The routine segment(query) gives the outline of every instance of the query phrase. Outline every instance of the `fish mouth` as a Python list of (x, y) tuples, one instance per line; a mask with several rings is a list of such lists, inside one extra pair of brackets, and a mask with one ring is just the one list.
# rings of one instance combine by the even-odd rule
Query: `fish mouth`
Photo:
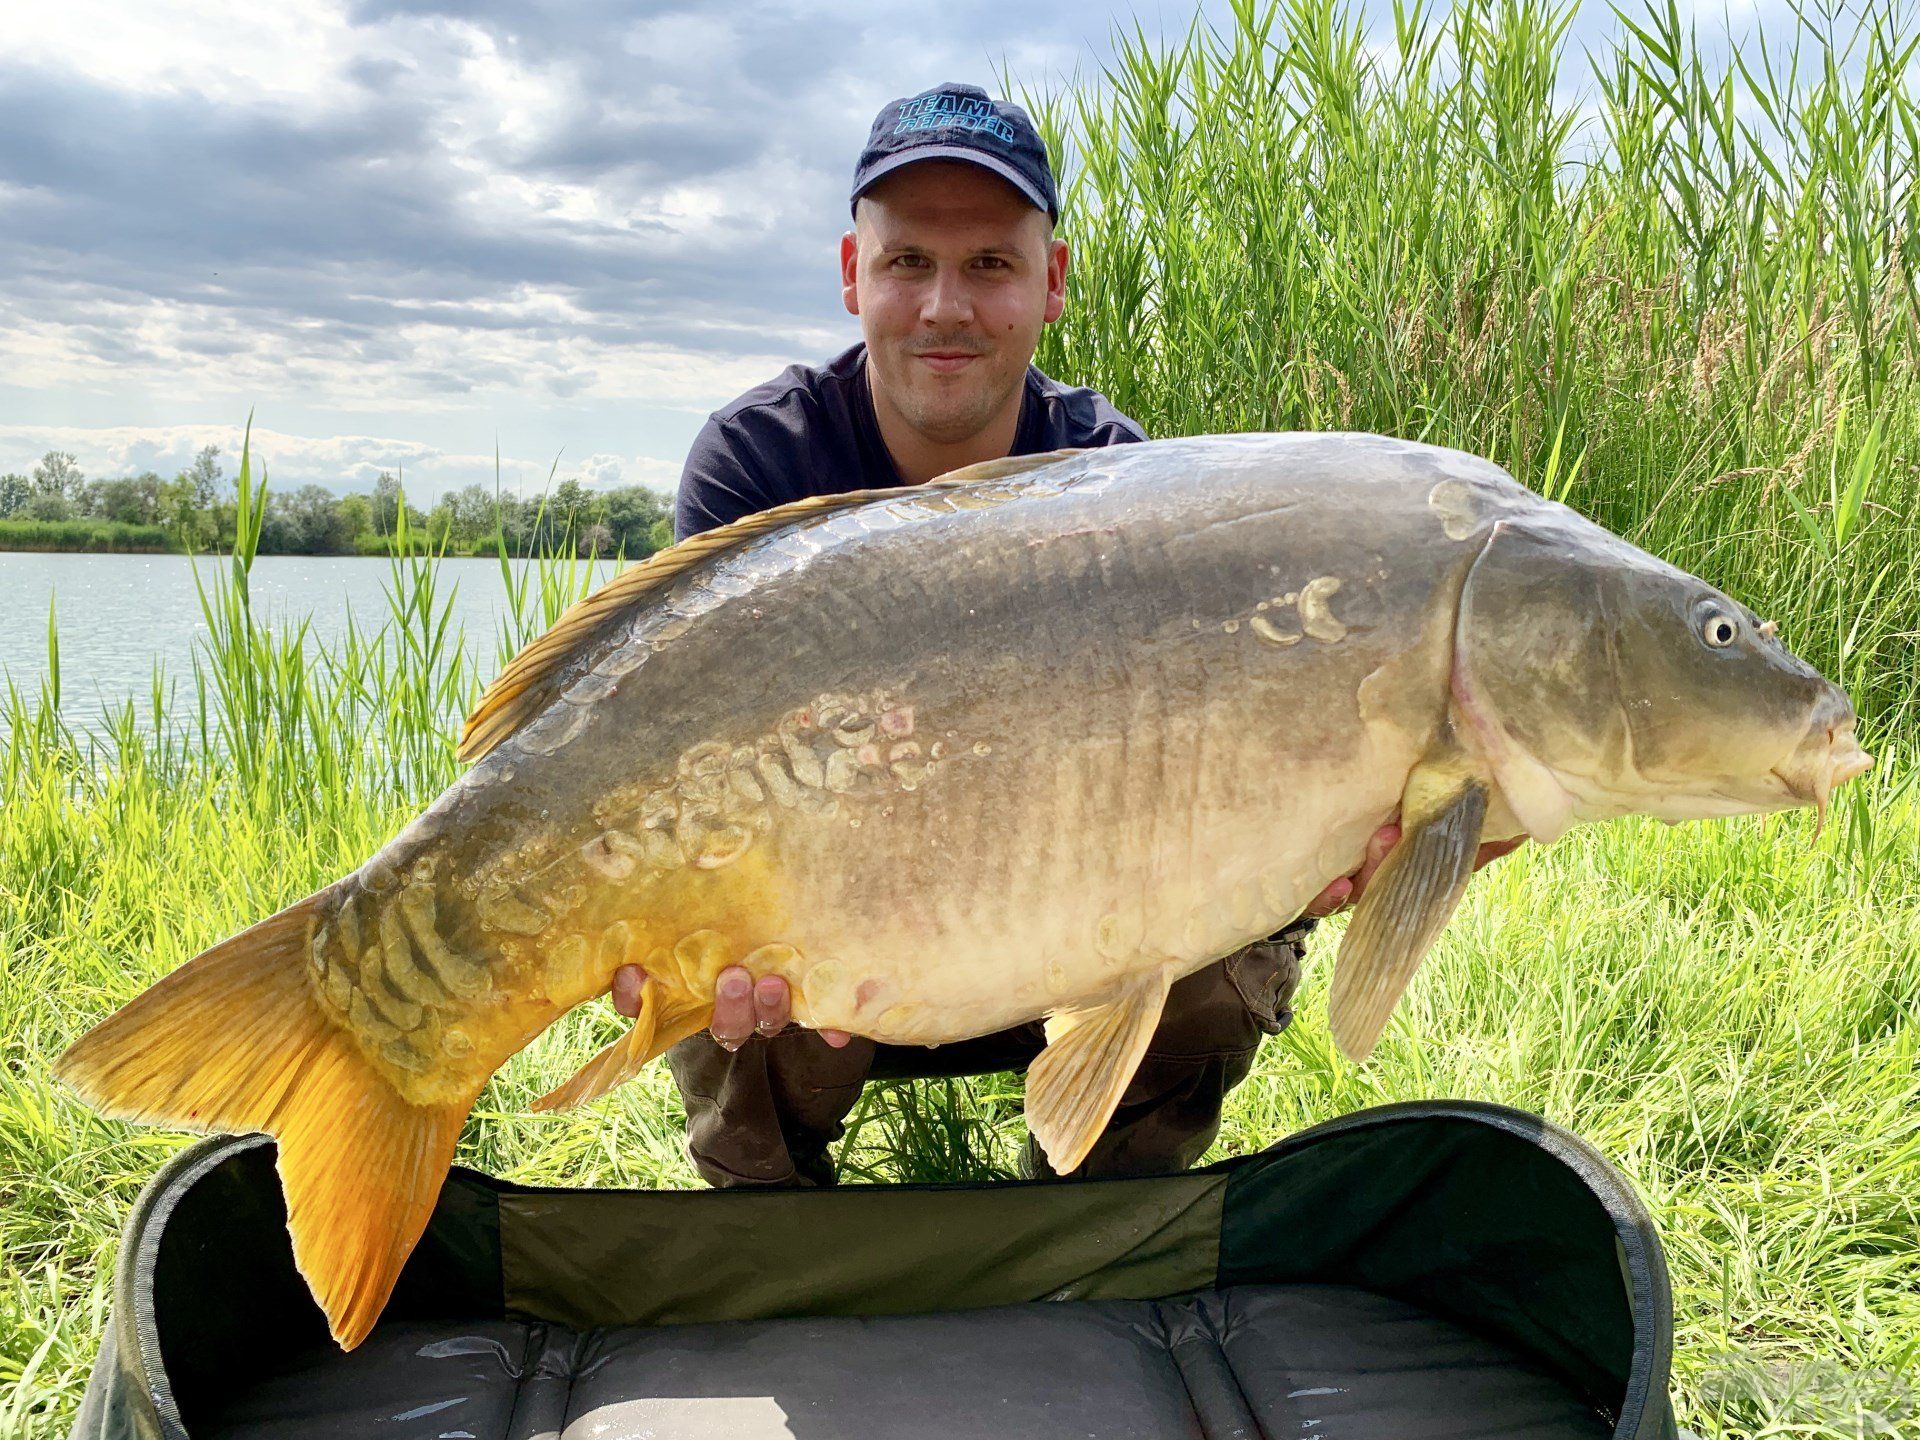
[(1867, 771), (1873, 765), (1873, 757), (1859, 746), (1852, 725), (1827, 726), (1824, 746), (1802, 748), (1807, 762), (1774, 767), (1771, 772), (1800, 803), (1816, 807), (1815, 841), (1823, 830), (1832, 792), (1841, 785)]

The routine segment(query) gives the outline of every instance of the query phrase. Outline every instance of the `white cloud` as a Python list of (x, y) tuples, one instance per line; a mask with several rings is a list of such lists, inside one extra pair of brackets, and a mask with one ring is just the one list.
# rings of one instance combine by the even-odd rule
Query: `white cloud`
[(830, 344), (826, 327), (795, 326), (761, 350), (727, 352), (650, 342), (620, 333), (619, 318), (581, 315), (566, 297), (519, 288), (497, 300), (367, 302), (385, 312), (384, 323), (335, 325), (156, 297), (98, 298), (58, 319), (0, 298), (0, 372), (22, 389), (73, 391), (104, 384), (166, 393), (183, 389), (261, 397), (315, 390), (340, 409), (386, 409), (399, 400), (415, 411), (465, 410), (492, 392), (630, 401), (701, 414), (789, 364), (795, 346), (811, 353)]
[(285, 0), (267, 6), (238, 0), (169, 0), (163, 5), (107, 0), (15, 0), (6, 22), (7, 49), (15, 59), (29, 64), (66, 69), (123, 90), (160, 93), (190, 91), (236, 102), (268, 95), (320, 99), (336, 87), (341, 67), (357, 53), (365, 38), (356, 35), (342, 5)]
[[(265, 465), (271, 489), (287, 490), (314, 483), (341, 491), (368, 488), (382, 470), (400, 474), (410, 493), (426, 499), (450, 489), (477, 483), (492, 487), (496, 473), (493, 453), (454, 453), (416, 441), (371, 435), (301, 436), (255, 426), (251, 434), (250, 453), (253, 466)], [(186, 467), (204, 445), (218, 445), (228, 478), (237, 474), (245, 431), (240, 425), (204, 425), (92, 427), (0, 423), (0, 469), (24, 472), (49, 449), (70, 452), (88, 478), (116, 477), (151, 470), (168, 476)], [(500, 485), (510, 493), (537, 495), (550, 479), (578, 478), (592, 488), (641, 483), (668, 492), (678, 481), (680, 465), (645, 456), (596, 453), (582, 463), (560, 458), (502, 454), (498, 471)]]
[(578, 467), (582, 483), (591, 488), (605, 488), (620, 485), (631, 461), (618, 455), (599, 453), (591, 456)]

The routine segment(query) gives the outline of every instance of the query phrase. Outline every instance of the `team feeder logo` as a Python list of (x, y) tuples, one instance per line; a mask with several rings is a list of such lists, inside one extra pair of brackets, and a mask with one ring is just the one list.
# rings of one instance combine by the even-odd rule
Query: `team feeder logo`
[(1015, 139), (1013, 127), (996, 113), (990, 100), (943, 92), (909, 101), (902, 105), (899, 117), (893, 131), (894, 135), (951, 126), (963, 130), (988, 132), (1010, 145)]

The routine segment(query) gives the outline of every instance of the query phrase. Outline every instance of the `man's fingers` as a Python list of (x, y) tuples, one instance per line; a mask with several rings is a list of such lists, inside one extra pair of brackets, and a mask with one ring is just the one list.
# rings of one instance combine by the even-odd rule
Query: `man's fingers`
[(1347, 877), (1339, 877), (1332, 882), (1308, 905), (1306, 913), (1317, 918), (1324, 918), (1336, 912), (1347, 902), (1352, 890), (1352, 881)]
[(1401, 837), (1401, 827), (1395, 823), (1379, 828), (1368, 841), (1361, 867), (1352, 878), (1351, 900), (1357, 903), (1364, 894), (1368, 885), (1388, 854)]
[(772, 1036), (785, 1028), (790, 1019), (790, 992), (786, 981), (780, 976), (766, 976), (759, 980), (754, 990), (755, 1027), (761, 1035)]
[(646, 972), (638, 965), (623, 965), (616, 970), (612, 983), (611, 994), (616, 1011), (630, 1018), (638, 1017), (641, 1005), (642, 990), (646, 980)]
[(1399, 826), (1390, 824), (1379, 829), (1369, 838), (1359, 869), (1349, 876), (1335, 878), (1306, 908), (1306, 913), (1317, 918), (1325, 918), (1359, 899), (1367, 883), (1383, 861), (1386, 854), (1401, 836)]
[(1377, 830), (1369, 840), (1364, 861), (1356, 881), (1356, 894), (1363, 893), (1366, 885), (1378, 870), (1389, 853), (1402, 837), (1402, 830), (1399, 824), (1388, 824)]
[[(714, 1012), (709, 1031), (717, 1042), (730, 1051), (738, 1049), (753, 1032), (771, 1037), (787, 1027), (791, 1019), (791, 992), (787, 981), (778, 976), (766, 976), (756, 983), (745, 967), (735, 966), (722, 971), (717, 979)], [(617, 968), (610, 991), (615, 1007), (622, 1015), (637, 1017), (647, 976), (640, 966), (628, 965)], [(817, 1032), (832, 1048), (844, 1048), (852, 1038), (849, 1032), (829, 1029)]]
[(728, 1050), (737, 1050), (753, 1032), (755, 1022), (752, 977), (744, 967), (732, 966), (722, 971), (717, 979), (713, 1019), (710, 1024), (710, 1032), (718, 1043)]

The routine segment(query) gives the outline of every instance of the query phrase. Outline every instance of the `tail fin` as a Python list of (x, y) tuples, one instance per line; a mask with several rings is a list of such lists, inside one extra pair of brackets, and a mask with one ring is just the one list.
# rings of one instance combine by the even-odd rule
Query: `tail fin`
[(449, 1165), (468, 1105), (415, 1106), (404, 1099), (320, 1007), (307, 974), (308, 947), (322, 898), (317, 894), (219, 944), (156, 983), (67, 1049), (54, 1072), (104, 1115), (174, 1128), (229, 1132), (265, 1131), (275, 1136), (295, 1260), (343, 1349), (353, 1349), (370, 1331), (429, 1218)]

